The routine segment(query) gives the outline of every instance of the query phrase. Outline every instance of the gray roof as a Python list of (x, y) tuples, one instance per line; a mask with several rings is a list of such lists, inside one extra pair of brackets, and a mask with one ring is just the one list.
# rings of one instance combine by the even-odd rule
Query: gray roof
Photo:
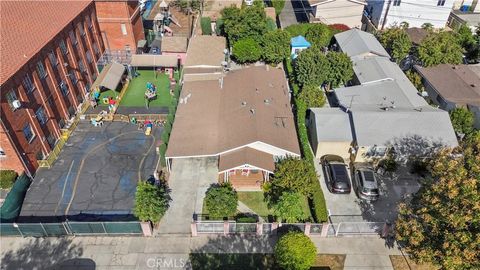
[(337, 34), (336, 33), (335, 38), (342, 52), (346, 53), (348, 56), (353, 57), (367, 54), (371, 54), (379, 56), (390, 57), (386, 50), (382, 46), (375, 37), (371, 34), (357, 29), (353, 29)]
[(358, 57), (353, 59), (352, 58), (353, 65), (353, 69), (356, 76), (361, 84), (383, 80), (396, 80), (402, 85), (406, 87), (413, 87), (412, 83), (409, 80), (404, 73), (396, 63), (391, 61), (385, 57)]
[(315, 115), (316, 130), (317, 138), (318, 142), (352, 142), (352, 133), (350, 124), (349, 115), (341, 109), (337, 107), (338, 108), (310, 108), (311, 112)]
[(355, 132), (354, 136), (358, 146), (371, 146), (375, 145), (384, 146), (394, 146), (396, 150), (406, 149), (403, 152), (408, 148), (417, 153), (422, 147), (426, 149), (433, 147), (447, 146), (454, 147), (458, 145), (457, 139), (451, 124), (448, 112), (428, 106), (418, 109), (396, 109), (387, 111), (363, 110), (357, 110), (351, 111), (353, 122), (355, 126)]
[(379, 110), (383, 107), (408, 108), (414, 108), (428, 105), (428, 103), (421, 97), (413, 86), (393, 80), (387, 80), (385, 81), (377, 82), (354, 86), (335, 89), (335, 94), (339, 103), (342, 107), (352, 109), (352, 110), (364, 108), (368, 108), (372, 110)]

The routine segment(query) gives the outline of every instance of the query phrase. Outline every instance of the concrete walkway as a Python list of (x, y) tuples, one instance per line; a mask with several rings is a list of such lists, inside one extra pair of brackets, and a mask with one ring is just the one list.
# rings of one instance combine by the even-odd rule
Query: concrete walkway
[[(242, 213), (249, 213), (256, 214), (256, 212), (255, 212), (250, 208), (242, 202), (240, 201), (238, 201), (237, 210)], [(264, 222), (264, 220), (260, 215), (259, 217), (257, 213), (258, 219), (260, 222)]]
[[(164, 236), (153, 238), (131, 237), (79, 237), (57, 238), (31, 238), (5, 237), (1, 239), (1, 269), (99, 269), (189, 269), (189, 253), (272, 253), (277, 237), (233, 236), (209, 236), (203, 235), (195, 238), (182, 236)], [(345, 269), (388, 269), (393, 270), (388, 255), (402, 255), (398, 249), (385, 247), (384, 240), (374, 237), (340, 238), (320, 238), (312, 237), (319, 253), (330, 254), (346, 254)]]

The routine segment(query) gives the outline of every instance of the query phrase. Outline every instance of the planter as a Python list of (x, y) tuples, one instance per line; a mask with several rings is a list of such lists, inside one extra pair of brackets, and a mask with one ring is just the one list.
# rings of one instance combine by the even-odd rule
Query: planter
[(147, 221), (148, 222), (140, 222), (143, 233), (143, 235), (149, 237), (153, 236), (153, 228), (151, 222)]

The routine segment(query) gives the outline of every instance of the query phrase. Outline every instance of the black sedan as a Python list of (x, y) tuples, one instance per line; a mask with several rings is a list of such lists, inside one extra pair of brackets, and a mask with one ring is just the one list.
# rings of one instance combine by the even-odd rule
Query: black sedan
[(322, 158), (322, 164), (325, 175), (326, 182), (329, 190), (333, 193), (343, 194), (347, 194), (351, 192), (351, 188), (349, 176), (347, 166), (344, 162), (342, 158), (338, 156), (333, 156), (329, 155)]

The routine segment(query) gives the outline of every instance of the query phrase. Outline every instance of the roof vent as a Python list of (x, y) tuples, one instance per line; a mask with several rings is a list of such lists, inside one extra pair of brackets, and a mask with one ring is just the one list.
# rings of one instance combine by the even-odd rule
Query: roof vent
[(248, 104), (247, 103), (246, 101), (242, 101), (241, 103), (242, 107), (244, 107)]
[(264, 102), (264, 104), (269, 105), (270, 104), (270, 100), (269, 99), (265, 99)]
[(259, 93), (259, 89), (257, 88), (255, 88), (256, 93)]
[(250, 112), (253, 116), (255, 113), (255, 109), (251, 108), (250, 111)]
[(476, 84), (470, 84), (471, 87), (476, 87)]
[(452, 66), (452, 69), (457, 69), (457, 67), (456, 66)]
[(269, 87), (273, 88), (273, 85), (270, 81), (268, 85), (269, 85)]

